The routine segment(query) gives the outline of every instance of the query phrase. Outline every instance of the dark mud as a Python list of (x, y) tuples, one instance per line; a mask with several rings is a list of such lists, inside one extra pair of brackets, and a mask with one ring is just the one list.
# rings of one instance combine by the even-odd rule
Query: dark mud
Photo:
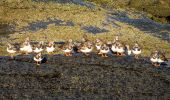
[(115, 100), (119, 99), (126, 100), (132, 99), (136, 100), (138, 99), (145, 100), (143, 99), (154, 100), (167, 100), (170, 96), (170, 68), (166, 66), (161, 66), (160, 68), (156, 68), (151, 65), (147, 58), (143, 58), (136, 60), (132, 57), (117, 57), (111, 56), (107, 58), (102, 58), (96, 55), (85, 56), (83, 55), (75, 55), (72, 57), (65, 57), (61, 55), (57, 55), (51, 56), (44, 55), (48, 60), (47, 62), (40, 65), (41, 66), (36, 66), (35, 62), (33, 61), (31, 56), (19, 56), (15, 57), (15, 60), (10, 60), (9, 57), (0, 57), (0, 100), (9, 99), (36, 99), (34, 100), (54, 99), (58, 100), (63, 99), (76, 100), (74, 99), (105, 100)]

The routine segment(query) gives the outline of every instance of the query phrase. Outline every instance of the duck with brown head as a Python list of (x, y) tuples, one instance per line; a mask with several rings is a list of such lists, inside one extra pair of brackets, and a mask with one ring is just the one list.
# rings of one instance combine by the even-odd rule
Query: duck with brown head
[(121, 43), (118, 35), (116, 35), (115, 39), (114, 39), (112, 44), (111, 45), (111, 49), (116, 56), (124, 56), (125, 54), (125, 46)]
[(124, 56), (125, 54), (125, 46), (119, 42), (117, 44), (117, 56)]
[(138, 59), (140, 54), (142, 53), (141, 47), (136, 43), (135, 44), (132, 49), (132, 53), (133, 53), (136, 59)]
[(100, 50), (102, 45), (103, 45), (103, 40), (98, 38), (97, 38), (95, 42), (95, 46), (98, 53), (99, 54), (100, 54)]
[(73, 48), (74, 45), (73, 44), (72, 39), (70, 39), (64, 43), (61, 47), (62, 51), (63, 51), (65, 56), (72, 56)]
[(162, 65), (163, 64), (167, 65), (168, 59), (166, 57), (165, 52), (160, 52), (158, 58), (158, 66)]
[(41, 53), (37, 53), (34, 57), (35, 58), (33, 58), (37, 65), (39, 66), (40, 65), (43, 58), (42, 57)]
[(81, 52), (88, 56), (90, 52), (91, 53), (93, 49), (93, 43), (91, 42), (86, 42), (79, 47), (80, 51)]
[(159, 53), (158, 50), (155, 50), (155, 51), (151, 53), (150, 58), (150, 62), (151, 60), (152, 65), (157, 66)]
[(102, 43), (100, 50), (100, 54), (102, 54), (102, 57), (109, 57), (107, 55), (110, 51), (110, 50), (109, 46), (105, 43), (103, 45)]

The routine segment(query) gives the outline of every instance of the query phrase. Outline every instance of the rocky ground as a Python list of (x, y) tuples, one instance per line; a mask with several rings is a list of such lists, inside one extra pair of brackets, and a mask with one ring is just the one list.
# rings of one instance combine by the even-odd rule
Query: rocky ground
[(134, 100), (138, 99), (161, 100), (167, 100), (170, 96), (170, 67), (162, 65), (159, 69), (152, 66), (147, 58), (141, 58), (137, 60), (132, 57), (116, 57), (111, 55), (107, 58), (102, 58), (94, 54), (87, 56), (89, 57), (79, 54), (77, 54), (72, 57), (65, 57), (62, 55), (56, 55), (50, 56), (44, 55), (47, 59), (47, 63), (43, 63), (39, 66), (36, 66), (35, 62), (33, 61), (31, 56), (19, 56), (15, 57), (15, 60), (12, 60), (8, 57), (1, 57), (0, 60), (0, 96), (1, 100), (13, 99), (33, 99), (37, 100), (52, 99), (67, 99), (71, 100), (80, 99), (114, 100), (121, 99), (126, 100), (130, 99)]

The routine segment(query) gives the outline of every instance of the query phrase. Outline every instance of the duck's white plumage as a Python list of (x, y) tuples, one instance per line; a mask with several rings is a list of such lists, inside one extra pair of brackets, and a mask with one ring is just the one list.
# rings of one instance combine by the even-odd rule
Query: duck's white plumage
[(142, 54), (140, 53), (143, 51), (139, 50), (135, 49), (136, 50), (132, 50), (132, 53), (136, 55)]
[(63, 50), (63, 52), (68, 53), (72, 52), (73, 50), (74, 49), (69, 49), (67, 48)]
[(29, 53), (33, 52), (32, 45), (31, 47), (30, 43), (28, 43), (25, 45), (24, 43), (23, 47), (20, 48), (20, 52), (21, 51)]
[(15, 54), (17, 52), (15, 47), (13, 46), (15, 45), (10, 45), (12, 44), (8, 43), (7, 50), (8, 53), (12, 55), (11, 56), (12, 58), (14, 53)]
[(103, 43), (104, 42), (100, 39), (96, 39), (95, 44), (96, 49), (99, 50), (100, 50), (101, 47)]
[(39, 53), (43, 51), (43, 49), (41, 48), (36, 47), (33, 51), (36, 53)]
[(110, 51), (109, 47), (105, 44), (104, 44), (101, 46), (100, 53), (102, 53), (106, 54), (110, 52)]
[(101, 48), (100, 52), (102, 53), (106, 53), (106, 54), (110, 52), (109, 48), (108, 50), (104, 49), (103, 51)]
[(16, 50), (10, 49), (9, 49), (7, 46), (7, 52), (9, 53), (13, 53), (11, 54), (16, 53)]
[(39, 65), (39, 62), (40, 64), (43, 59), (41, 55), (41, 53), (39, 53), (35, 56), (34, 57), (33, 59), (35, 59), (33, 60), (37, 62), (37, 65)]
[(113, 52), (117, 52), (117, 46), (116, 45), (112, 45), (111, 49)]
[(97, 50), (100, 50), (101, 46), (102, 45), (95, 45)]
[(124, 47), (118, 47), (117, 50), (118, 53), (124, 53), (125, 52)]
[(132, 51), (131, 50), (127, 50), (127, 54), (130, 55), (132, 54)]
[(44, 50), (43, 47), (44, 42), (42, 41), (40, 41), (37, 46), (36, 48), (35, 46), (35, 50), (34, 48), (33, 52), (38, 53), (42, 52)]
[(55, 50), (54, 46), (50, 46), (52, 47), (46, 47), (46, 51), (49, 53), (54, 51)]
[(134, 55), (138, 55), (141, 54), (142, 51), (138, 44), (136, 43), (132, 50), (132, 52)]
[(23, 45), (20, 49), (20, 51), (24, 52), (29, 53), (33, 52), (32, 46), (31, 46), (29, 37), (27, 37), (24, 43), (23, 44)]
[(84, 53), (88, 53), (92, 52), (93, 48), (84, 47), (79, 50)]
[(129, 45), (125, 45), (126, 47), (125, 51), (127, 55), (131, 55), (132, 54), (132, 50), (130, 49)]
[(158, 59), (159, 55), (157, 50), (153, 52), (150, 57), (150, 61), (153, 63), (157, 63), (158, 61)]
[(159, 62), (157, 63), (161, 63), (166, 62), (160, 58), (159, 57), (157, 61)]
[(158, 51), (155, 51), (155, 52), (151, 54), (150, 60), (152, 63), (156, 63), (158, 65), (156, 66), (160, 66), (160, 64), (165, 63), (167, 63), (167, 60), (164, 54)]
[(88, 53), (92, 52), (93, 48), (93, 43), (90, 41), (85, 41), (87, 42), (83, 42), (81, 45), (79, 50), (84, 53)]
[(154, 58), (152, 57), (150, 58), (151, 62), (155, 63), (158, 62), (158, 58)]
[(49, 42), (48, 46), (46, 48), (47, 53), (49, 53), (54, 52), (55, 48), (54, 46), (54, 42)]
[(41, 62), (42, 60), (41, 56), (40, 58), (38, 58), (34, 57), (34, 61)]

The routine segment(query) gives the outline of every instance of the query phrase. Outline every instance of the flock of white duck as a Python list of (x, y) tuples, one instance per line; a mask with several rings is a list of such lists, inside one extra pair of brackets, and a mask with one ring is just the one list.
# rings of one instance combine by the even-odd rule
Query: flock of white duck
[[(108, 54), (112, 54), (116, 56), (125, 56), (134, 55), (135, 58), (138, 59), (140, 54), (142, 53), (141, 47), (136, 43), (135, 42), (134, 46), (130, 49), (129, 45), (123, 45), (119, 39), (119, 38), (117, 35), (115, 38), (112, 42), (104, 42), (104, 41), (100, 39), (96, 39), (94, 42), (87, 39), (87, 35), (84, 35), (81, 42), (74, 42), (70, 39), (63, 44), (58, 47), (59, 48), (63, 51), (65, 56), (73, 56), (71, 55), (77, 52), (81, 52), (88, 56), (95, 48), (100, 56), (101, 55), (103, 57), (108, 57)], [(42, 41), (35, 45), (31, 45), (30, 39), (28, 38), (27, 37), (21, 46), (20, 46), (18, 50), (17, 49), (15, 46), (15, 45), (8, 43), (7, 50), (7, 51), (11, 56), (12, 59), (14, 55), (14, 54), (18, 52), (27, 53), (25, 54), (35, 53), (35, 55), (33, 58), (37, 65), (41, 65), (40, 64), (43, 59), (42, 54), (43, 51), (45, 51), (49, 54), (50, 54), (55, 51), (56, 47), (55, 48), (55, 43), (52, 41), (47, 44), (47, 45)], [(168, 61), (164, 53), (161, 52), (156, 50), (157, 51), (152, 52), (150, 58), (151, 63), (155, 66), (157, 67), (161, 65), (162, 63), (166, 63)]]

